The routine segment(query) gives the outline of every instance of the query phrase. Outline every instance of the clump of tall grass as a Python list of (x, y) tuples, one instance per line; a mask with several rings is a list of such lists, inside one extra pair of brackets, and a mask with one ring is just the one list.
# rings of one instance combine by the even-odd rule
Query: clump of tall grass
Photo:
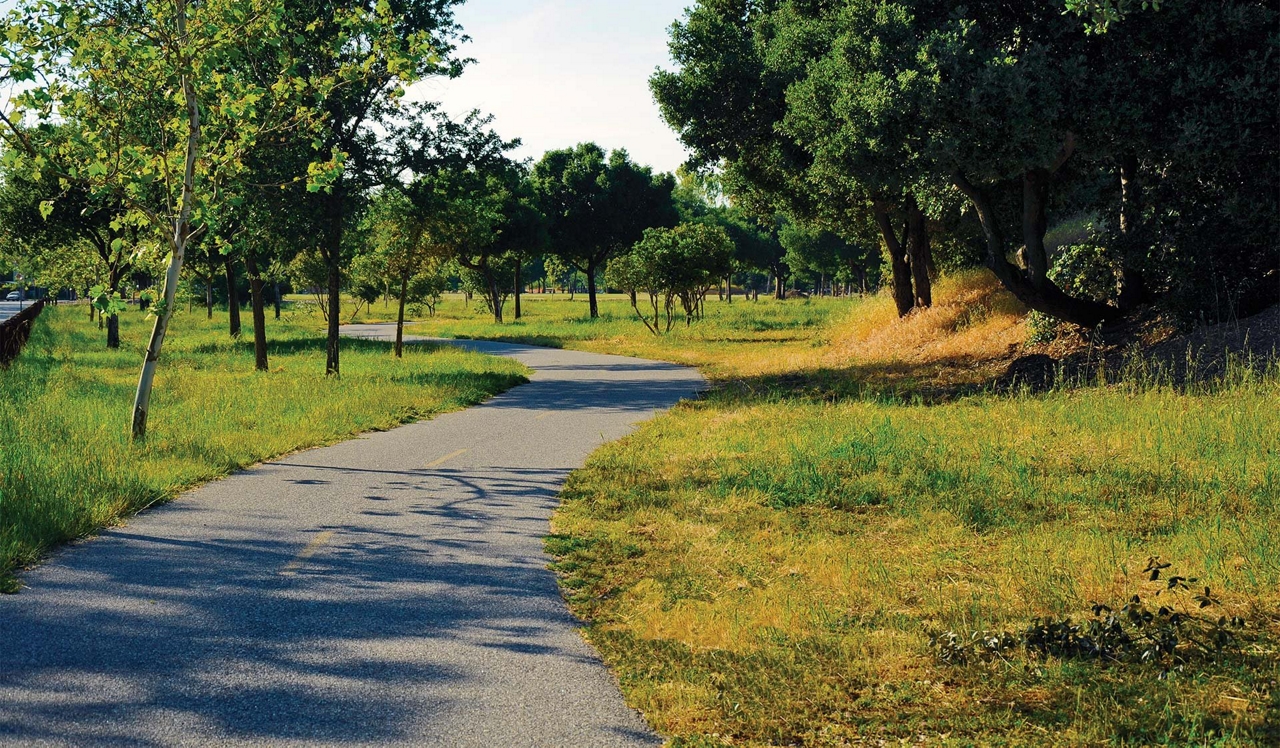
[(891, 298), (884, 292), (850, 311), (846, 320), (836, 326), (827, 362), (832, 363), (891, 361), (901, 363), (969, 362), (1006, 357), (1010, 349), (1024, 343), (1026, 309), (1004, 289), (990, 273), (982, 270), (969, 270), (942, 277), (934, 286), (934, 306), (916, 311), (899, 320)]
[(158, 375), (149, 437), (138, 445), (128, 440), (128, 414), (148, 324), (141, 313), (122, 317), (120, 351), (106, 350), (99, 332), (73, 308), (49, 308), (39, 321), (26, 351), (9, 371), (0, 372), (0, 558), (0, 587), (14, 589), (13, 570), (32, 562), (53, 545), (88, 534), (196, 484), (271, 457), (466, 406), (522, 381), (522, 368), (510, 361), (488, 358), (450, 348), (408, 348), (402, 360), (393, 359), (386, 344), (367, 341), (344, 341), (342, 379), (324, 377), (324, 334), (308, 322), (270, 325), (271, 372), (254, 372), (251, 332), (242, 340), (230, 340), (221, 320), (210, 323), (201, 315), (179, 314)]

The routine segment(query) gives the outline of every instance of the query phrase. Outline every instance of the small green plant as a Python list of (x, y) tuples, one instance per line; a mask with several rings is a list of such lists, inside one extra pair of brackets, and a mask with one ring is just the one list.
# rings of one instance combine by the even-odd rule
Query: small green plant
[(127, 306), (119, 292), (110, 293), (105, 285), (96, 285), (89, 290), (93, 305), (102, 316), (108, 317), (120, 314), (127, 310)]
[(1069, 618), (1035, 618), (1028, 626), (1016, 632), (974, 631), (964, 635), (951, 631), (934, 633), (929, 642), (939, 663), (964, 666), (976, 661), (1009, 660), (1021, 652), (1035, 659), (1049, 658), (1158, 666), (1161, 678), (1190, 662), (1214, 661), (1239, 646), (1239, 632), (1246, 626), (1243, 617), (1205, 614), (1206, 609), (1221, 605), (1209, 587), (1193, 587), (1199, 580), (1172, 574), (1161, 578), (1172, 565), (1152, 556), (1143, 572), (1157, 589), (1145, 599), (1136, 593), (1118, 607), (1100, 603), (1092, 604), (1092, 619), (1078, 623)]
[(1060, 321), (1036, 311), (1031, 311), (1028, 316), (1028, 329), (1027, 343), (1032, 344), (1047, 344), (1055, 341), (1063, 328)]

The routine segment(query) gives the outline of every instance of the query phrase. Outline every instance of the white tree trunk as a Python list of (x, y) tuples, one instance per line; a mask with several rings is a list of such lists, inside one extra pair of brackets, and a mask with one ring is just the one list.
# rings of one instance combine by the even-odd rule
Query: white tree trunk
[[(190, 81), (184, 77), (182, 83), (189, 119), (189, 130), (186, 147), (182, 193), (178, 213), (173, 219), (171, 240), (171, 255), (166, 274), (162, 309), (157, 317), (148, 346), (137, 389), (133, 411), (132, 436), (136, 442), (145, 438), (149, 405), (156, 367), (174, 307), (185, 249), (191, 235), (190, 220), (194, 195), (194, 172), (199, 150), (200, 118), (198, 101)], [(185, 3), (179, 1), (177, 15), (179, 35), (185, 35)]]

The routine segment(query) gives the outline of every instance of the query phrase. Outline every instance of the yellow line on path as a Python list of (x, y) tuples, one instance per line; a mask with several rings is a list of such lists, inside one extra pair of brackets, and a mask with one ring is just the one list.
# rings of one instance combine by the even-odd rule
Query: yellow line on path
[(280, 574), (292, 574), (299, 568), (312, 556), (333, 537), (336, 531), (323, 531), (318, 534), (287, 564), (281, 570)]
[(425, 468), (432, 468), (437, 467), (452, 459), (453, 459), (469, 451), (468, 449), (459, 449), (434, 461), (426, 464)]

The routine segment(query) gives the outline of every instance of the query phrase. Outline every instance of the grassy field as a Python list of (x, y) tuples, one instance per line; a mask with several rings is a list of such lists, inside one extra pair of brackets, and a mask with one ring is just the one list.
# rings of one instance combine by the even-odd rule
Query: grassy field
[(12, 591), (18, 583), (12, 573), (58, 543), (83, 536), (197, 484), (263, 460), (300, 449), (335, 442), (362, 432), (382, 429), (472, 404), (524, 380), (522, 366), (446, 348), (409, 348), (401, 361), (391, 357), (388, 344), (365, 341), (343, 341), (342, 379), (324, 378), (324, 341), (320, 319), (297, 314), (282, 322), (268, 321), (271, 371), (255, 373), (250, 327), (239, 342), (228, 337), (224, 312), (209, 323), (202, 312), (177, 314), (157, 376), (147, 441), (135, 446), (128, 438), (128, 417), (150, 323), (135, 310), (122, 315), (122, 349), (107, 351), (102, 333), (84, 317), (84, 306), (49, 308), (39, 320), (26, 350), (10, 370), (0, 373), (0, 588)]
[[(647, 332), (622, 294), (601, 294), (599, 319), (589, 319), (585, 294), (578, 294), (572, 302), (567, 294), (524, 295), (525, 317), (497, 326), (479, 302), (465, 303), (461, 296), (450, 295), (439, 305), (435, 318), (417, 319), (408, 331), (417, 334), (515, 341), (598, 352), (662, 359), (697, 366), (714, 378), (787, 369), (797, 360), (811, 360), (829, 344), (823, 336), (836, 316), (848, 313), (848, 301), (827, 298), (778, 303), (766, 299), (754, 303), (737, 296), (731, 305), (712, 300), (713, 311), (707, 319), (690, 327), (678, 326), (669, 334), (658, 337)], [(394, 321), (375, 306), (368, 317)], [(511, 318), (510, 302), (505, 313)]]
[[(717, 385), (702, 401), (687, 403), (594, 455), (585, 469), (572, 475), (548, 545), (571, 605), (622, 684), (627, 700), (676, 745), (840, 745), (902, 741), (954, 745), (1280, 745), (1280, 377), (1274, 369), (1237, 367), (1231, 379), (1182, 391), (1133, 377), (1114, 385), (1000, 394), (983, 388), (1017, 350), (1025, 330), (1020, 309), (977, 274), (943, 282), (935, 310), (897, 322), (887, 299), (708, 303), (709, 319), (690, 330), (654, 340), (618, 299), (606, 301), (602, 322), (585, 322), (585, 305), (558, 299), (529, 299), (526, 320), (498, 328), (452, 301), (418, 332), (513, 339), (701, 364)], [(938, 632), (1020, 631), (1038, 617), (1087, 621), (1095, 601), (1119, 609), (1134, 593), (1153, 605), (1201, 613), (1192, 592), (1169, 591), (1165, 582), (1173, 573), (1196, 578), (1218, 600), (1201, 615), (1244, 618), (1246, 625), (1222, 651), (1177, 650), (1183, 663), (1103, 662), (1012, 651), (962, 664), (944, 664), (930, 640)], [(1143, 572), (1153, 555), (1172, 565), (1157, 582)]]

